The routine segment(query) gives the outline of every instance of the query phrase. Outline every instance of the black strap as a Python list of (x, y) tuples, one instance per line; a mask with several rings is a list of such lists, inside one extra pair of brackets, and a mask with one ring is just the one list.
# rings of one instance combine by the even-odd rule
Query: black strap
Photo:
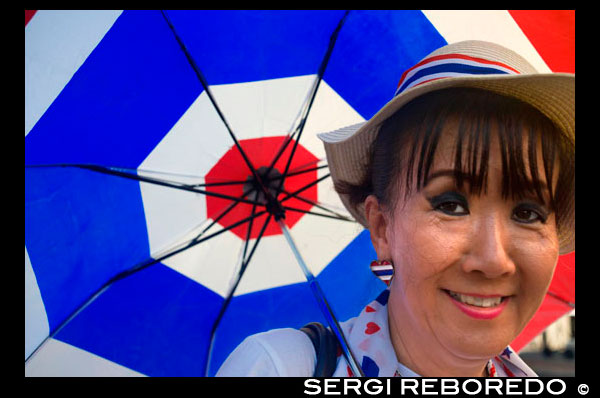
[(313, 377), (329, 377), (333, 375), (337, 365), (338, 342), (335, 336), (329, 329), (324, 327), (321, 323), (316, 322), (312, 322), (299, 329), (307, 334), (311, 340), (315, 349), (317, 360)]

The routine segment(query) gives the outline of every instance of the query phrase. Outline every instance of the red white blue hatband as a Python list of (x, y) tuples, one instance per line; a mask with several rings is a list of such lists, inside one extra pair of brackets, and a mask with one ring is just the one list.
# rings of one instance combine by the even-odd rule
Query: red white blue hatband
[[(555, 123), (574, 144), (575, 140), (575, 75), (564, 73), (538, 73), (532, 65), (520, 55), (509, 49), (494, 43), (479, 41), (464, 41), (446, 45), (429, 54), (402, 74), (393, 98), (374, 115), (370, 120), (317, 135), (324, 143), (330, 174), (334, 184), (340, 181), (356, 184), (362, 182), (371, 145), (376, 136), (381, 123), (413, 99), (426, 93), (450, 87), (473, 87), (487, 90), (519, 99), (534, 106)], [(574, 251), (575, 234), (574, 221), (574, 201), (568, 213), (564, 215), (564, 226), (559, 233), (560, 255)], [(364, 215), (364, 203), (353, 205), (347, 195), (339, 194), (342, 203), (359, 223), (368, 229), (368, 224)]]
[(398, 84), (397, 90), (394, 96), (398, 95), (410, 88), (439, 79), (451, 77), (457, 77), (473, 75), (521, 74), (517, 69), (503, 63), (492, 61), (482, 58), (473, 57), (461, 54), (445, 54), (427, 58), (404, 72)]

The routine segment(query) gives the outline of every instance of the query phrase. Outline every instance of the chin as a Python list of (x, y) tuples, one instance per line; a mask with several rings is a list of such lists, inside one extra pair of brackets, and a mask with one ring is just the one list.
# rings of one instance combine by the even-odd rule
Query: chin
[(447, 347), (459, 357), (488, 359), (500, 354), (515, 338), (511, 336), (505, 336), (499, 335), (492, 338), (489, 333), (473, 333), (469, 334), (466, 330), (462, 333), (459, 337), (450, 338)]

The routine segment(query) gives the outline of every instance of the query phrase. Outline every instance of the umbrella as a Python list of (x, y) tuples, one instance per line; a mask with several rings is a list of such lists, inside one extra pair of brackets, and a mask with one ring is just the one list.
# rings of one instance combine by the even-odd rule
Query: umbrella
[[(351, 220), (333, 189), (328, 175), (324, 149), (315, 134), (366, 120), (390, 99), (402, 71), (442, 44), (471, 38), (494, 41), (516, 49), (541, 71), (572, 71), (574, 12), (443, 11), (108, 11), (42, 11), (26, 11), (25, 42), (25, 294), (25, 375), (213, 376), (226, 357), (247, 335), (279, 327), (300, 327), (311, 320), (333, 325), (354, 315), (386, 287), (367, 268), (375, 254), (367, 231)], [(520, 340), (521, 347), (574, 304), (574, 257), (560, 260), (550, 297), (559, 307), (546, 302)], [(555, 54), (543, 46), (552, 31), (556, 36), (567, 47)], [(552, 27), (536, 33), (540, 20)]]

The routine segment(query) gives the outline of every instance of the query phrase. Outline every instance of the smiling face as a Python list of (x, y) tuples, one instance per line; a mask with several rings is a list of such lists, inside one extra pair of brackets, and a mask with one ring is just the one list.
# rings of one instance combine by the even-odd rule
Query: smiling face
[[(404, 196), (401, 183), (395, 204), (391, 209), (382, 206), (373, 194), (364, 203), (373, 243), (379, 258), (392, 260), (395, 271), (388, 304), (390, 333), (398, 359), (405, 365), (424, 376), (480, 376), (488, 359), (498, 354), (518, 335), (540, 306), (551, 280), (558, 259), (559, 247), (555, 215), (547, 199), (542, 201), (537, 194), (506, 195), (503, 191), (504, 171), (498, 134), (491, 134), (486, 180), (481, 192), (471, 192), (471, 178), (468, 174), (461, 185), (455, 175), (455, 156), (458, 122), (451, 117), (444, 127), (423, 187)], [(546, 185), (542, 156), (538, 150), (538, 175), (542, 186)], [(542, 198), (548, 198), (548, 193), (542, 190)]]

